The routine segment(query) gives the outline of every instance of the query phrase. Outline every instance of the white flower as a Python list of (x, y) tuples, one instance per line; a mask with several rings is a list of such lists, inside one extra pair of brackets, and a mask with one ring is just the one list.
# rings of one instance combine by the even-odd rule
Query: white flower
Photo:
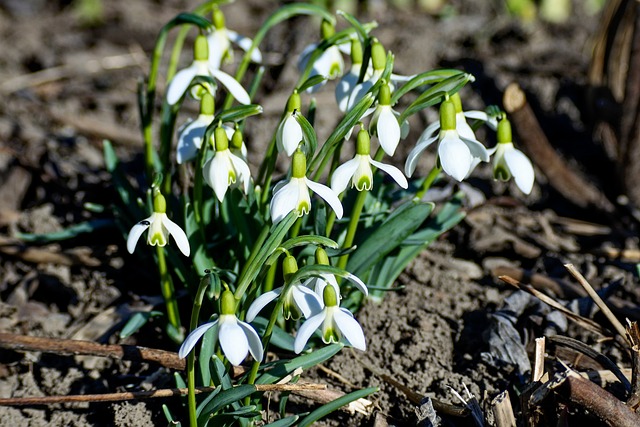
[(259, 336), (252, 326), (245, 322), (239, 320), (234, 313), (224, 309), (225, 299), (229, 300), (234, 298), (233, 294), (227, 290), (222, 295), (222, 314), (215, 320), (200, 326), (190, 333), (180, 348), (178, 354), (180, 358), (185, 358), (195, 346), (201, 337), (211, 329), (214, 328), (214, 338), (215, 342), (219, 341), (223, 353), (232, 365), (237, 366), (241, 364), (249, 352), (256, 361), (261, 361), (263, 357), (263, 347)]
[(294, 351), (298, 353), (302, 352), (311, 335), (319, 328), (321, 328), (323, 343), (339, 342), (343, 337), (348, 345), (363, 351), (367, 349), (364, 334), (361, 326), (354, 318), (351, 312), (344, 308), (338, 307), (338, 299), (334, 289), (331, 285), (324, 288), (324, 302), (325, 306), (321, 312), (307, 319), (300, 328), (297, 333), (294, 343)]
[[(332, 80), (342, 75), (344, 68), (344, 61), (339, 47), (334, 45), (327, 48), (315, 61), (309, 74), (309, 78), (318, 75), (323, 76), (325, 79)], [(299, 72), (303, 72), (306, 68), (313, 52), (315, 51), (319, 44), (315, 43), (307, 46), (301, 54), (298, 63)], [(327, 82), (325, 81), (309, 88), (307, 92), (312, 93), (317, 91)]]
[[(250, 49), (252, 42), (250, 38), (240, 35), (234, 31), (230, 30), (226, 27), (223, 13), (217, 7), (213, 11), (213, 19), (214, 29), (207, 35), (207, 39), (209, 47), (209, 63), (212, 68), (219, 69), (223, 61), (233, 61), (233, 51), (230, 46), (232, 42), (246, 52)], [(255, 48), (251, 53), (251, 60), (256, 63), (262, 63), (262, 56), (259, 49)]]
[(175, 223), (168, 218), (166, 214), (166, 203), (162, 195), (158, 194), (154, 196), (154, 213), (149, 217), (134, 225), (130, 231), (127, 241), (127, 251), (132, 254), (139, 239), (145, 230), (149, 229), (147, 243), (152, 246), (157, 245), (163, 247), (168, 243), (169, 235), (172, 235), (179, 249), (185, 256), (189, 256), (190, 252), (190, 247), (188, 239), (185, 232)]
[[(370, 133), (377, 135), (380, 145), (386, 154), (393, 157), (403, 132), (396, 116), (400, 115), (392, 109), (391, 105), (384, 105), (379, 103), (374, 112), (370, 124)], [(388, 85), (384, 85), (381, 89), (381, 91), (388, 89)]]
[(331, 183), (331, 188), (337, 195), (346, 190), (347, 186), (351, 181), (351, 187), (355, 187), (359, 191), (371, 191), (373, 182), (371, 165), (385, 172), (389, 175), (397, 182), (399, 186), (406, 189), (408, 187), (408, 183), (405, 177), (399, 169), (394, 166), (375, 161), (368, 155), (362, 155), (356, 154), (354, 158), (346, 162), (335, 170), (332, 176)]
[[(438, 155), (440, 163), (444, 171), (458, 181), (464, 180), (479, 161), (489, 162), (489, 153), (481, 143), (476, 140), (471, 129), (463, 129), (461, 134), (457, 129), (458, 122), (453, 101), (449, 99), (442, 103), (440, 110), (440, 121), (438, 126), (432, 124), (425, 129), (414, 148), (408, 155), (405, 166), (405, 174), (410, 177), (416, 169), (418, 156), (430, 145), (438, 139)], [(440, 130), (437, 135), (432, 135), (439, 126)]]
[[(250, 97), (244, 88), (230, 75), (218, 69), (211, 67), (208, 61), (208, 51), (207, 42), (205, 36), (198, 36), (194, 50), (194, 60), (190, 66), (179, 71), (170, 82), (167, 91), (167, 102), (172, 105), (178, 102), (182, 97), (189, 87), (194, 78), (198, 76), (208, 76), (221, 83), (238, 102), (245, 105), (250, 104)], [(214, 89), (212, 94), (216, 94)]]
[(306, 159), (304, 154), (299, 149), (293, 154), (292, 163), (292, 176), (288, 182), (283, 181), (277, 184), (274, 188), (274, 193), (270, 204), (271, 216), (274, 224), (282, 220), (290, 211), (296, 211), (299, 217), (309, 213), (311, 205), (309, 190), (311, 190), (317, 194), (329, 204), (334, 211), (338, 219), (341, 219), (343, 214), (343, 208), (338, 197), (329, 187), (313, 181), (306, 177)]
[[(334, 274), (323, 273), (318, 277), (312, 277), (306, 280), (303, 285), (313, 290), (316, 295), (323, 295), (325, 286), (332, 286), (338, 296), (340, 293), (340, 288)], [(350, 273), (349, 273), (344, 277), (348, 280), (359, 290), (366, 296), (368, 295), (368, 289), (365, 283), (361, 281), (358, 277)]]
[[(317, 313), (322, 309), (322, 302), (319, 296), (312, 290), (299, 282), (290, 285), (282, 298), (284, 298), (283, 307), (283, 311), (285, 319), (290, 319), (297, 320), (302, 316), (308, 318)], [(265, 293), (256, 298), (250, 306), (245, 317), (247, 321), (251, 322), (264, 307), (280, 296), (284, 287), (281, 287)]]
[(494, 149), (495, 153), (493, 160), (494, 179), (507, 180), (513, 176), (517, 186), (524, 194), (530, 194), (535, 178), (533, 166), (531, 162), (526, 155), (514, 147), (512, 140), (511, 126), (509, 121), (504, 117), (498, 124), (498, 143)]
[(179, 129), (179, 133), (177, 147), (177, 163), (180, 164), (184, 163), (196, 157), (198, 152), (201, 147), (205, 131), (208, 126), (214, 119), (214, 115), (200, 114), (196, 119), (186, 123)]
[(296, 118), (297, 111), (293, 110), (290, 114), (286, 114), (285, 118), (281, 122), (278, 127), (276, 135), (276, 140), (278, 151), (282, 152), (283, 150), (289, 157), (295, 152), (303, 138), (303, 132), (301, 126)]
[(229, 148), (226, 129), (219, 127), (215, 129), (215, 141), (216, 149), (212, 157), (206, 161), (203, 170), (203, 176), (208, 185), (212, 187), (219, 201), (222, 202), (229, 186), (238, 182), (246, 195), (248, 191), (251, 177), (250, 170), (246, 162), (241, 158), (232, 153)]

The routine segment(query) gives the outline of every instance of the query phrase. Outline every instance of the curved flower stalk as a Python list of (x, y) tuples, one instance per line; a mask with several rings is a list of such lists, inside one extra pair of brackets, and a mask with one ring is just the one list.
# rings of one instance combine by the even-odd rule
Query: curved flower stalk
[(284, 152), (290, 157), (298, 148), (303, 138), (303, 133), (302, 128), (296, 117), (301, 107), (301, 101), (300, 96), (297, 91), (294, 91), (287, 101), (287, 111), (283, 119), (279, 125), (276, 134), (276, 144), (279, 152)]
[[(170, 82), (168, 87), (166, 96), (167, 102), (171, 105), (176, 104), (184, 95), (193, 80), (198, 76), (209, 77), (221, 83), (238, 102), (245, 105), (250, 104), (250, 97), (244, 88), (230, 75), (216, 68), (211, 67), (208, 61), (209, 53), (207, 40), (205, 36), (199, 35), (196, 39), (194, 47), (194, 60), (190, 66), (179, 71)], [(215, 88), (210, 88), (211, 95), (215, 95)]]
[(354, 318), (352, 313), (346, 309), (338, 306), (339, 298), (333, 286), (325, 286), (323, 292), (323, 297), (324, 307), (321, 312), (307, 319), (302, 325), (298, 331), (294, 343), (294, 351), (298, 353), (302, 352), (312, 334), (319, 328), (321, 329), (323, 342), (327, 344), (344, 340), (349, 345), (362, 351), (366, 350), (366, 340), (361, 326)]
[(465, 179), (477, 163), (476, 159), (485, 162), (489, 162), (489, 152), (478, 140), (462, 136), (457, 130), (456, 123), (455, 105), (451, 99), (447, 99), (440, 106), (440, 132), (432, 137), (433, 132), (427, 133), (430, 129), (425, 130), (419, 139), (417, 144), (409, 154), (405, 164), (405, 173), (410, 178), (415, 170), (419, 155), (434, 142), (438, 139), (438, 159), (444, 171), (455, 179), (460, 182)]
[[(340, 48), (336, 45), (332, 45), (325, 50), (314, 62), (310, 73), (308, 77), (312, 77), (318, 75), (323, 76), (325, 79), (332, 80), (342, 75), (344, 70), (344, 62)], [(298, 63), (298, 68), (300, 72), (304, 72), (307, 67), (312, 54), (320, 44), (314, 43), (307, 46), (301, 53)], [(325, 20), (322, 21), (321, 28), (322, 38), (325, 40), (334, 35), (335, 29), (332, 24)], [(307, 93), (313, 93), (319, 90), (326, 82), (326, 80), (307, 89)]]
[[(336, 294), (340, 297), (340, 288), (334, 274), (323, 273), (318, 277), (312, 277), (306, 280), (303, 285), (313, 290), (317, 296), (323, 295), (325, 286), (332, 286), (335, 290)], [(344, 277), (348, 280), (359, 290), (366, 296), (368, 296), (368, 289), (365, 283), (356, 276), (350, 273), (349, 273)], [(316, 250), (315, 255), (316, 264), (321, 265), (331, 265), (325, 250), (319, 246)]]
[(525, 194), (530, 194), (535, 178), (533, 166), (528, 157), (521, 151), (515, 148), (512, 141), (512, 135), (510, 122), (504, 116), (498, 124), (497, 131), (497, 146), (494, 148), (495, 152), (493, 159), (493, 168), (494, 178), (505, 181), (513, 177), (518, 188)]
[[(285, 319), (299, 320), (302, 316), (308, 318), (319, 312), (322, 308), (322, 302), (320, 297), (312, 290), (300, 282), (288, 283), (290, 278), (298, 269), (297, 262), (293, 256), (289, 255), (283, 261), (283, 273), (285, 281), (285, 286), (273, 290), (265, 293), (256, 298), (250, 306), (245, 317), (248, 322), (253, 321), (260, 311), (271, 302), (280, 297), (284, 299), (283, 304), (283, 313)], [(283, 289), (286, 289), (283, 295)]]
[(137, 223), (132, 228), (127, 239), (127, 249), (129, 253), (133, 253), (139, 239), (145, 230), (149, 229), (147, 241), (148, 245), (155, 246), (157, 245), (161, 247), (165, 246), (169, 240), (169, 235), (172, 235), (179, 249), (185, 256), (189, 256), (190, 252), (190, 246), (186, 234), (177, 224), (170, 220), (166, 214), (166, 201), (163, 195), (158, 192), (154, 194), (153, 207), (154, 213), (149, 217)]
[(401, 171), (394, 166), (386, 164), (373, 160), (370, 155), (370, 140), (369, 135), (366, 129), (361, 128), (358, 133), (357, 140), (356, 153), (355, 157), (337, 168), (334, 172), (331, 179), (331, 188), (336, 194), (340, 194), (347, 189), (349, 183), (359, 191), (370, 191), (373, 186), (373, 177), (372, 166), (373, 166), (385, 172), (394, 179), (399, 186), (406, 189), (409, 186), (407, 180)]
[[(207, 35), (207, 39), (209, 47), (209, 66), (214, 69), (219, 69), (223, 62), (233, 62), (233, 56), (232, 43), (236, 45), (246, 52), (251, 48), (252, 40), (233, 31), (226, 28), (224, 14), (218, 7), (214, 7), (212, 14), (213, 25), (214, 29)], [(250, 60), (256, 63), (262, 63), (262, 55), (259, 49), (255, 48), (251, 53)]]
[(250, 170), (246, 162), (241, 158), (231, 152), (227, 135), (225, 128), (219, 127), (215, 129), (214, 136), (215, 151), (212, 157), (205, 162), (203, 172), (203, 176), (208, 185), (212, 187), (219, 201), (222, 202), (229, 187), (234, 184), (238, 183), (243, 192), (247, 194), (251, 178)]
[(290, 212), (295, 210), (299, 217), (309, 213), (311, 205), (309, 193), (309, 189), (316, 193), (329, 204), (336, 214), (337, 219), (342, 218), (343, 212), (343, 208), (339, 199), (335, 193), (328, 187), (319, 183), (312, 181), (306, 177), (306, 158), (303, 152), (298, 150), (293, 154), (292, 163), (292, 170), (291, 177), (288, 181), (279, 183), (274, 188), (274, 193), (270, 204), (271, 216), (274, 224), (280, 221)]
[(235, 315), (236, 305), (235, 299), (233, 293), (227, 289), (222, 293), (221, 300), (221, 313), (219, 317), (213, 321), (200, 326), (191, 332), (187, 337), (180, 348), (178, 354), (180, 358), (184, 358), (188, 355), (205, 333), (214, 328), (214, 346), (218, 341), (225, 356), (233, 366), (237, 366), (241, 364), (249, 352), (256, 361), (261, 361), (263, 357), (262, 341), (253, 327), (247, 323), (239, 320)]

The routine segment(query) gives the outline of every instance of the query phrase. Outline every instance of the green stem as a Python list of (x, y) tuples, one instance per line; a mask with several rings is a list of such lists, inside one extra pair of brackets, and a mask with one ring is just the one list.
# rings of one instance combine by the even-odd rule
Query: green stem
[(303, 219), (303, 217), (299, 217), (291, 229), (290, 234), (290, 238), (294, 238), (297, 237), (300, 231), (302, 225)]
[[(195, 351), (190, 351), (187, 361), (188, 402), (190, 427), (197, 427), (196, 405), (195, 388)], [(194, 330), (198, 325), (199, 315), (204, 295), (209, 285), (209, 283), (205, 280), (201, 280), (195, 299), (190, 321), (190, 332)]]
[(182, 335), (181, 330), (181, 325), (175, 291), (170, 275), (168, 271), (165, 257), (164, 248), (156, 245), (159, 272), (160, 274), (162, 294), (166, 304), (167, 314), (170, 325), (175, 328), (179, 335)]
[[(342, 246), (343, 249), (351, 247), (356, 233), (359, 221), (368, 191), (359, 191), (354, 204), (346, 236)], [(342, 255), (338, 262), (338, 268), (345, 269), (347, 265), (349, 254)]]
[(421, 187), (414, 197), (420, 200), (429, 189), (441, 171), (441, 168), (437, 165), (432, 168), (432, 169), (428, 175), (423, 182)]

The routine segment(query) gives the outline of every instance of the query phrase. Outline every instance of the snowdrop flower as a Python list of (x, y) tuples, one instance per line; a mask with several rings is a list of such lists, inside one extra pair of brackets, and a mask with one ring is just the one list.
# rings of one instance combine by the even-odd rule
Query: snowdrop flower
[(505, 117), (498, 123), (497, 132), (497, 138), (498, 142), (495, 148), (495, 154), (493, 160), (493, 166), (494, 178), (505, 181), (513, 177), (518, 188), (525, 194), (530, 194), (535, 178), (533, 166), (528, 157), (521, 151), (515, 148), (512, 141), (512, 135), (510, 122)]
[(180, 348), (178, 354), (180, 358), (185, 358), (192, 350), (203, 335), (213, 328), (214, 330), (215, 341), (219, 341), (223, 353), (232, 365), (237, 366), (241, 364), (249, 352), (256, 361), (261, 361), (263, 357), (263, 349), (261, 339), (251, 325), (238, 319), (235, 314), (236, 306), (235, 298), (232, 292), (227, 289), (222, 293), (221, 300), (221, 313), (219, 317), (213, 321), (200, 326), (190, 333)]
[[(303, 285), (311, 289), (313, 289), (316, 295), (323, 295), (325, 286), (332, 286), (335, 290), (336, 294), (340, 296), (340, 288), (334, 274), (323, 273), (318, 277), (312, 277), (306, 280)], [(350, 273), (349, 273), (344, 277), (348, 280), (359, 290), (366, 296), (368, 296), (368, 288), (358, 277)], [(323, 248), (319, 247), (316, 249), (315, 256), (316, 264), (321, 265), (330, 265), (329, 259), (326, 252)]]
[(216, 127), (214, 135), (215, 151), (212, 157), (205, 162), (203, 170), (203, 176), (208, 185), (212, 187), (219, 201), (222, 202), (229, 186), (236, 183), (238, 181), (245, 194), (248, 192), (251, 176), (249, 168), (245, 161), (230, 151), (228, 137), (223, 127)]
[(179, 133), (177, 147), (177, 163), (181, 164), (195, 158), (202, 144), (206, 128), (211, 124), (214, 118), (214, 100), (212, 94), (206, 93), (201, 97), (200, 112), (198, 117), (194, 120), (185, 124), (179, 129)]
[(300, 95), (295, 90), (289, 98), (287, 105), (287, 111), (277, 130), (276, 137), (276, 142), (279, 153), (285, 151), (288, 156), (290, 156), (298, 149), (299, 145), (303, 138), (303, 133), (302, 128), (297, 119), (297, 115), (300, 110), (301, 104)]
[(306, 177), (306, 159), (303, 151), (297, 150), (293, 155), (292, 159), (291, 178), (286, 182), (282, 182), (274, 187), (274, 193), (270, 204), (271, 216), (274, 224), (282, 220), (290, 211), (296, 211), (299, 216), (305, 215), (310, 211), (311, 203), (309, 193), (309, 189), (316, 193), (329, 204), (336, 214), (337, 219), (341, 219), (343, 214), (343, 208), (339, 199), (335, 193), (328, 187), (319, 183), (312, 181)]
[(338, 107), (343, 113), (347, 111), (350, 96), (357, 84), (360, 74), (362, 68), (363, 56), (362, 46), (358, 38), (351, 39), (351, 60), (352, 64), (348, 73), (344, 74), (337, 84), (335, 90), (335, 96)]
[(371, 165), (382, 170), (388, 174), (403, 188), (408, 188), (408, 183), (402, 172), (394, 166), (386, 164), (373, 160), (370, 155), (370, 139), (367, 130), (361, 128), (358, 133), (357, 140), (356, 153), (355, 157), (337, 168), (334, 172), (331, 179), (331, 188), (336, 194), (340, 194), (345, 191), (349, 183), (359, 191), (371, 191), (373, 184), (373, 175)]
[(298, 270), (297, 262), (293, 256), (287, 255), (283, 261), (283, 273), (285, 280), (285, 286), (265, 293), (256, 298), (250, 306), (246, 314), (246, 320), (250, 322), (254, 320), (258, 313), (267, 305), (274, 300), (279, 297), (283, 298), (283, 314), (285, 319), (299, 320), (302, 316), (309, 318), (322, 310), (322, 302), (320, 297), (312, 290), (298, 281), (293, 283), (289, 283), (290, 279)]
[(450, 98), (441, 103), (440, 112), (440, 132), (434, 136), (426, 131), (431, 131), (428, 127), (420, 137), (417, 144), (409, 154), (405, 166), (405, 174), (410, 177), (416, 169), (418, 156), (430, 145), (438, 139), (438, 158), (443, 170), (459, 182), (465, 179), (475, 165), (474, 159), (489, 162), (489, 153), (483, 145), (475, 139), (464, 137), (457, 131), (456, 124), (457, 123), (454, 103)]
[[(377, 136), (381, 146), (387, 155), (392, 156), (394, 154), (400, 139), (403, 133), (396, 117), (397, 113), (392, 109), (390, 104), (391, 96), (390, 88), (387, 84), (383, 84), (380, 89), (378, 96), (378, 103), (373, 114), (369, 128), (371, 133)], [(405, 134), (409, 131), (407, 127)]]
[(154, 197), (153, 206), (154, 213), (151, 216), (134, 225), (130, 231), (127, 241), (127, 249), (131, 254), (135, 250), (136, 244), (144, 231), (149, 229), (147, 243), (152, 246), (157, 245), (163, 247), (168, 243), (169, 235), (172, 235), (179, 249), (185, 256), (189, 256), (190, 252), (190, 247), (188, 239), (185, 232), (175, 223), (168, 218), (166, 214), (166, 202), (165, 197), (156, 190)]
[[(235, 32), (226, 28), (224, 14), (218, 7), (214, 7), (212, 14), (212, 18), (214, 30), (207, 35), (207, 39), (209, 47), (209, 63), (211, 68), (215, 69), (219, 69), (223, 62), (231, 62), (233, 59), (233, 51), (230, 44), (234, 43), (247, 53), (251, 47), (252, 41), (250, 38), (242, 36)], [(256, 48), (251, 51), (251, 60), (256, 63), (262, 63), (262, 57), (260, 49)]]
[[(199, 35), (196, 39), (194, 47), (194, 60), (190, 66), (179, 71), (170, 82), (167, 91), (166, 97), (169, 104), (174, 105), (181, 99), (189, 87), (194, 78), (198, 76), (210, 77), (219, 82), (226, 87), (231, 95), (242, 104), (250, 104), (250, 97), (243, 87), (230, 75), (210, 66), (208, 60), (209, 55), (207, 39), (204, 35)], [(216, 91), (212, 90), (212, 96)]]
[(335, 290), (332, 286), (326, 286), (323, 291), (323, 297), (324, 307), (321, 312), (307, 319), (300, 328), (297, 333), (294, 343), (294, 351), (298, 353), (302, 352), (311, 335), (319, 328), (321, 328), (323, 342), (327, 344), (334, 342), (340, 342), (343, 338), (348, 345), (363, 351), (367, 349), (364, 334), (361, 326), (354, 318), (351, 312), (338, 306), (338, 296)]
[[(332, 45), (325, 50), (314, 62), (308, 77), (312, 77), (318, 75), (322, 76), (326, 79), (332, 80), (343, 75), (344, 63), (340, 49), (337, 45)], [(306, 47), (301, 54), (298, 63), (298, 68), (301, 73), (305, 71), (313, 53), (319, 45), (319, 43), (314, 43)], [(332, 24), (325, 20), (322, 21), (321, 28), (322, 38), (325, 40), (334, 35), (335, 29)], [(326, 83), (323, 82), (307, 89), (307, 92), (312, 93), (320, 89)]]
[(379, 80), (383, 73), (386, 65), (386, 53), (383, 45), (376, 39), (372, 42), (371, 53), (371, 61), (373, 70), (369, 78), (361, 83), (356, 85), (351, 92), (348, 98), (346, 111), (350, 111), (365, 95), (374, 85)]

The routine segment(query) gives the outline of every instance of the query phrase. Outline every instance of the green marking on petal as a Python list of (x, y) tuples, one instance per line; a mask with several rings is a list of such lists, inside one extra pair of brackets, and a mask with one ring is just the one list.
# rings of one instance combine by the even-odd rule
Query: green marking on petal
[(371, 179), (367, 176), (361, 176), (358, 180), (355, 186), (358, 191), (370, 191), (372, 188), (372, 183)]
[(308, 214), (310, 211), (310, 205), (306, 200), (304, 201), (300, 201), (297, 208), (298, 215), (301, 216)]
[[(328, 328), (323, 329), (323, 341), (325, 344), (329, 344), (333, 342), (336, 343), (340, 341), (340, 337), (338, 331), (336, 330), (332, 327), (328, 327)], [(328, 286), (324, 289), (328, 288), (331, 288), (331, 286)]]
[(152, 246), (156, 246), (164, 247), (167, 243), (167, 241), (164, 235), (160, 230), (159, 232), (155, 232), (149, 235), (148, 244)]
[(499, 165), (495, 167), (494, 172), (494, 178), (498, 180), (504, 181), (508, 181), (510, 179), (511, 175), (507, 168), (503, 165)]

